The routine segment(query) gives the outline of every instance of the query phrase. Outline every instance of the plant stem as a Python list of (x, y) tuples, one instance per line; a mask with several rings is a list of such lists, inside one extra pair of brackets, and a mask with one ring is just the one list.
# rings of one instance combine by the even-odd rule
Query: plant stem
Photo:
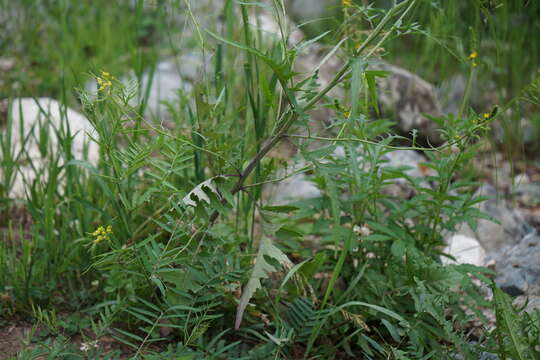
[[(331, 90), (342, 81), (345, 76), (349, 73), (352, 61), (350, 59), (337, 73), (331, 81), (316, 95), (302, 107), (300, 109), (293, 105), (294, 102), (289, 99), (289, 117), (283, 126), (279, 129), (278, 133), (271, 137), (253, 158), (241, 173), (239, 179), (233, 187), (231, 191), (233, 195), (241, 190), (245, 181), (258, 164), (274, 146), (275, 146), (286, 136), (289, 129), (296, 121), (299, 115), (312, 108)], [(385, 16), (365, 41), (361, 45), (356, 52), (354, 56), (359, 56), (378, 36), (396, 13), (405, 7), (409, 6), (403, 15), (405, 15), (417, 0), (405, 0), (388, 11)], [(216, 219), (219, 214), (216, 210), (211, 217), (211, 222)], [(375, 48), (379, 47), (388, 36), (388, 33), (377, 44)], [(369, 52), (372, 54), (374, 49)]]

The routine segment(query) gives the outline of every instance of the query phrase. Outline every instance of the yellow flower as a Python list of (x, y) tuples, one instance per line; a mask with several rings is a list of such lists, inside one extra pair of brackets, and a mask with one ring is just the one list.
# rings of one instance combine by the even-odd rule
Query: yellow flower
[(98, 91), (103, 91), (111, 87), (112, 87), (112, 80), (116, 79), (114, 78), (116, 77), (111, 76), (109, 72), (101, 71), (101, 76), (97, 76), (96, 79), (98, 86)]
[(490, 113), (484, 113), (483, 115), (484, 119), (489, 119), (491, 115)]
[(112, 226), (108, 225), (106, 229), (102, 226), (99, 226), (93, 233), (92, 231), (91, 235), (96, 238), (92, 241), (96, 244), (104, 240), (109, 240), (109, 236), (112, 232)]
[(345, 118), (349, 118), (350, 114), (350, 111), (349, 110), (345, 110), (344, 112), (343, 110), (343, 115)]
[(473, 53), (472, 51), (468, 57), (469, 60), (471, 60), (473, 68), (477, 66), (476, 59), (478, 57), (478, 53), (475, 51), (473, 51)]
[(351, 7), (352, 5), (352, 0), (343, 0), (341, 1), (342, 5), (342, 6), (347, 7)]

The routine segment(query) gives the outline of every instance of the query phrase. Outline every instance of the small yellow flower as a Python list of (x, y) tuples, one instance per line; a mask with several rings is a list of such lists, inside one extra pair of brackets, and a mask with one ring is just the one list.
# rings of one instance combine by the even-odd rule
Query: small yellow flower
[(342, 5), (342, 6), (347, 7), (351, 7), (352, 5), (352, 0), (343, 0), (341, 1)]
[(489, 119), (491, 115), (490, 113), (484, 113), (483, 115), (484, 119)]
[(113, 75), (112, 77), (109, 72), (101, 71), (101, 72), (100, 76), (97, 76), (96, 79), (98, 86), (98, 91), (103, 91), (111, 87), (112, 87), (112, 80), (116, 79)]
[(350, 114), (350, 111), (349, 110), (345, 110), (344, 112), (343, 110), (343, 115), (345, 118), (349, 118)]
[(478, 56), (478, 53), (475, 51), (473, 51), (473, 53), (472, 51), (468, 57), (469, 60), (471, 60), (473, 68), (474, 67), (478, 66), (477, 65), (476, 60)]
[(91, 234), (95, 239), (93, 240), (94, 244), (98, 244), (100, 242), (104, 240), (109, 240), (109, 235), (112, 234), (112, 226), (108, 225), (106, 229), (102, 226), (100, 226), (93, 232)]

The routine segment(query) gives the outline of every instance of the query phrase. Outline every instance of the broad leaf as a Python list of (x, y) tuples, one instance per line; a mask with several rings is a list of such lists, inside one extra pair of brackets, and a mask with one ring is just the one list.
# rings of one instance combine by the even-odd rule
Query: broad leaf
[(196, 207), (198, 202), (204, 201), (208, 204), (210, 204), (210, 199), (208, 195), (205, 190), (206, 189), (210, 191), (215, 194), (218, 198), (221, 196), (217, 189), (215, 185), (215, 181), (219, 178), (223, 178), (223, 176), (217, 176), (206, 180), (198, 185), (194, 188), (184, 197), (182, 201), (185, 205), (190, 206)]
[(291, 267), (292, 263), (284, 253), (280, 249), (273, 245), (269, 238), (264, 237), (261, 242), (260, 245), (253, 269), (248, 282), (244, 289), (239, 303), (237, 309), (235, 324), (235, 329), (239, 329), (245, 309), (250, 300), (253, 296), (257, 289), (261, 288), (261, 279), (267, 279), (271, 273), (276, 272), (277, 270), (274, 265), (270, 264), (264, 257), (269, 257), (275, 260), (284, 266)]
[(519, 316), (513, 307), (509, 296), (501, 291), (493, 282), (492, 286), (497, 322), (497, 330), (500, 348), (511, 355), (512, 359), (519, 360), (531, 359), (531, 352), (524, 338), (526, 338), (520, 325)]

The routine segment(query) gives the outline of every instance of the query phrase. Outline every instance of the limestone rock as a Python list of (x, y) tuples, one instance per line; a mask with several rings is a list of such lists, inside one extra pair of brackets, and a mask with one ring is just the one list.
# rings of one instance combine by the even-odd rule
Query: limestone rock
[(470, 264), (478, 266), (484, 266), (486, 255), (485, 251), (477, 240), (474, 238), (459, 234), (450, 237), (447, 241), (447, 245), (443, 251), (445, 253), (452, 256), (456, 259), (455, 261), (446, 257), (441, 257), (442, 263), (445, 264)]
[(529, 288), (527, 294), (516, 297), (513, 303), (515, 307), (521, 308), (525, 306), (524, 311), (530, 313), (540, 309), (540, 287), (536, 287), (532, 286), (534, 287)]
[(464, 224), (456, 231), (456, 233), (475, 238), (477, 239), (488, 254), (492, 254), (509, 245), (513, 245), (531, 231), (531, 227), (527, 223), (519, 211), (513, 208), (503, 199), (497, 197), (497, 191), (492, 185), (484, 184), (475, 192), (475, 197), (484, 196), (490, 196), (491, 198), (477, 205), (480, 210), (490, 215), (501, 223), (496, 223), (490, 220), (484, 219), (479, 219), (476, 230), (472, 230), (468, 225)]
[(496, 283), (502, 290), (513, 296), (528, 295), (540, 296), (539, 288), (540, 290), (540, 237), (537, 233), (533, 232), (524, 237), (515, 245), (506, 247), (499, 253), (494, 256), (496, 273), (497, 271)]
[[(99, 155), (98, 145), (90, 140), (89, 134), (96, 138), (95, 131), (90, 123), (84, 116), (72, 109), (65, 107), (56, 100), (49, 98), (17, 98), (10, 103), (9, 113), (13, 122), (10, 129), (6, 128), (6, 117), (0, 119), (0, 130), (5, 139), (10, 131), (11, 140), (11, 153), (17, 164), (18, 172), (13, 175), (11, 186), (7, 191), (8, 197), (19, 198), (25, 197), (26, 183), (31, 184), (34, 180), (43, 181), (46, 177), (46, 172), (41, 173), (39, 177), (35, 174), (42, 170), (46, 170), (48, 165), (47, 154), (41, 152), (46, 149), (47, 153), (57, 154), (60, 147), (57, 131), (61, 133), (66, 130), (66, 125), (69, 124), (70, 132), (73, 137), (71, 150), (74, 159), (86, 159), (93, 164), (97, 163)], [(43, 140), (39, 132), (46, 128), (48, 123), (47, 147), (40, 147), (40, 142)], [(2, 158), (6, 158), (7, 154), (2, 153)], [(60, 161), (60, 166), (64, 160), (61, 156)]]
[(522, 204), (528, 206), (536, 206), (540, 204), (540, 183), (532, 183), (520, 182), (522, 183), (515, 182), (515, 185), (513, 189), (513, 194), (514, 198)]
[[(281, 205), (300, 200), (314, 198), (321, 196), (321, 192), (317, 186), (313, 182), (309, 180), (309, 176), (304, 173), (299, 173), (286, 178), (275, 185), (267, 186), (266, 191), (269, 202), (274, 205)], [(291, 174), (307, 165), (303, 162), (299, 162), (288, 169), (286, 173)], [(278, 175), (278, 177), (283, 177), (287, 174), (283, 172)]]
[(413, 129), (417, 129), (419, 134), (427, 139), (433, 144), (440, 144), (441, 140), (440, 135), (435, 131), (438, 126), (423, 114), (439, 117), (443, 115), (439, 101), (434, 87), (426, 81), (414, 74), (404, 69), (384, 62), (381, 62), (373, 66), (373, 68), (389, 72), (388, 76), (379, 80), (378, 83), (379, 88), (378, 95), (383, 111), (388, 114), (394, 114), (397, 122), (397, 126), (400, 131), (409, 134)]
[[(423, 154), (410, 150), (394, 150), (383, 155), (383, 158), (386, 162), (381, 165), (382, 168), (395, 169), (406, 167), (408, 168), (402, 171), (408, 177), (411, 179), (421, 179), (429, 175), (435, 175), (433, 170), (422, 165), (422, 163), (427, 162), (427, 160)], [(402, 199), (409, 199), (418, 193), (416, 191), (408, 179), (401, 177), (393, 180), (391, 184), (387, 185), (382, 188), (382, 193), (386, 195)], [(431, 188), (431, 184), (424, 180), (421, 185), (426, 188)]]
[[(437, 125), (426, 117), (424, 113), (437, 117), (442, 116), (442, 110), (433, 86), (418, 76), (402, 68), (381, 61), (370, 65), (369, 69), (388, 71), (388, 76), (377, 79), (378, 95), (378, 100), (384, 116), (389, 116), (395, 119), (397, 129), (403, 133), (410, 133), (413, 129), (417, 129), (419, 137), (435, 145), (442, 143), (440, 136), (436, 131)], [(298, 57), (295, 70), (302, 74), (298, 76), (299, 80), (311, 74), (313, 70), (319, 68), (319, 89), (323, 88), (328, 84), (343, 65), (343, 60), (336, 55), (331, 56), (321, 65), (321, 61), (327, 56), (330, 50), (321, 45), (313, 44), (305, 49)], [(323, 108), (309, 113), (318, 123), (328, 123), (332, 113), (328, 108)], [(327, 94), (337, 99), (344, 100), (345, 92), (341, 87), (337, 86)]]
[[(267, 186), (265, 191), (270, 203), (277, 205), (285, 204), (290, 201), (319, 197), (322, 193), (310, 179), (308, 174), (304, 173), (298, 173), (286, 178), (276, 185), (274, 184)], [(414, 179), (421, 178), (427, 175), (426, 171), (420, 164), (426, 160), (424, 156), (414, 151), (404, 150), (396, 150), (383, 155), (384, 162), (381, 162), (381, 168), (385, 168), (390, 169), (394, 168), (409, 167), (403, 171), (408, 176)], [(392, 183), (385, 186), (382, 190), (386, 195), (401, 198), (408, 198), (414, 194), (414, 190), (406, 179), (402, 178), (395, 178)], [(286, 174), (291, 174), (307, 165), (304, 161), (300, 161), (288, 167), (290, 168), (285, 172), (276, 175), (277, 178), (285, 177)], [(334, 158), (342, 158), (346, 156), (345, 149), (341, 146), (337, 146), (333, 153)], [(362, 158), (361, 148), (358, 148), (356, 155), (359, 163), (363, 163)], [(363, 165), (366, 171), (369, 167), (369, 163)]]
[(172, 58), (158, 63), (152, 77), (150, 73), (146, 72), (142, 78), (141, 83), (143, 91), (148, 86), (151, 79), (151, 86), (147, 101), (147, 112), (152, 118), (161, 119), (164, 117), (170, 117), (166, 104), (177, 104), (179, 100), (179, 95), (182, 91), (185, 94), (191, 94), (194, 84), (201, 80), (208, 64), (208, 59), (205, 59), (202, 53), (195, 52), (184, 54), (176, 58)]

